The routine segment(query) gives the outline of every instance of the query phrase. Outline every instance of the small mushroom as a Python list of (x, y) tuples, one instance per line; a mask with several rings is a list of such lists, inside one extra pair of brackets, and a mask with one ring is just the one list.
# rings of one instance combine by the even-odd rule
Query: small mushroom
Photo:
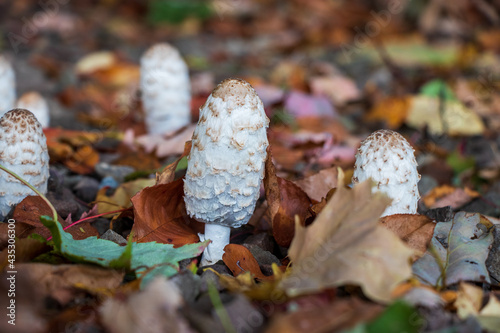
[(417, 211), (417, 205), (420, 197), (418, 189), (418, 183), (420, 179), (414, 154), (414, 150), (404, 137), (395, 131), (389, 130), (378, 130), (373, 133), (363, 141), (356, 155), (353, 178), (352, 180), (354, 184), (362, 182), (370, 177), (376, 182), (375, 191), (383, 192), (393, 199), (392, 203), (384, 212), (382, 216), (397, 214), (415, 214)]
[(229, 241), (231, 227), (236, 228), (246, 224), (252, 215), (259, 197), (261, 184), (264, 177), (264, 167), (267, 153), (268, 141), (266, 132), (269, 122), (264, 110), (262, 102), (250, 84), (241, 79), (226, 79), (215, 88), (200, 111), (200, 117), (192, 138), (192, 146), (188, 159), (188, 165), (184, 183), (184, 199), (188, 214), (198, 221), (205, 223), (205, 234), (200, 236), (201, 240), (208, 239), (212, 241), (203, 254), (201, 265), (209, 265), (220, 260)]
[(15, 74), (13, 69), (10, 63), (4, 56), (0, 56), (0, 116), (1, 116), (14, 107), (16, 99)]
[(40, 123), (43, 129), (49, 127), (50, 119), (49, 107), (47, 102), (43, 96), (37, 92), (27, 92), (20, 97), (17, 102), (16, 108), (20, 108), (30, 110), (35, 116)]
[[(4, 114), (0, 119), (0, 164), (17, 174), (29, 183), (43, 194), (47, 193), (47, 184), (49, 176), (49, 159), (45, 135), (39, 122), (31, 112), (25, 109), (14, 109)], [(10, 175), (2, 171), (0, 174), (0, 215), (5, 216), (9, 213), (11, 207), (22, 201), (26, 196), (34, 194), (32, 190)]]
[(180, 55), (177, 49), (166, 43), (160, 43), (149, 48), (141, 58), (141, 77), (140, 84), (142, 92), (142, 98), (145, 114), (145, 120), (147, 129), (150, 134), (162, 134), (174, 132), (190, 123), (191, 119), (190, 106), (190, 85), (188, 67)]

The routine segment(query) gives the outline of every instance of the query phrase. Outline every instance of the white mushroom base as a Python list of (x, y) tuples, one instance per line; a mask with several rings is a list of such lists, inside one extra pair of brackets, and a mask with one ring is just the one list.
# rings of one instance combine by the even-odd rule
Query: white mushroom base
[(202, 257), (201, 261), (200, 266), (205, 266), (214, 264), (218, 261), (221, 260), (224, 253), (224, 248), (230, 241), (230, 233), (231, 229), (230, 227), (222, 226), (215, 224), (205, 224), (205, 234), (198, 234), (202, 242), (210, 238), (211, 242), (204, 251)]

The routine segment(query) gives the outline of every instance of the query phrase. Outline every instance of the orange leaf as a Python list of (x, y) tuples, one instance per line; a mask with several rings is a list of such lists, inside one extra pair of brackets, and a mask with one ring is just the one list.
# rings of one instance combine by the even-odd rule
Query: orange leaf
[(410, 104), (410, 97), (391, 97), (383, 100), (379, 103), (371, 110), (367, 116), (367, 120), (372, 121), (384, 121), (390, 129), (397, 129), (402, 125), (406, 118), (409, 110)]
[(93, 172), (94, 166), (98, 163), (99, 159), (99, 154), (90, 146), (83, 146), (76, 151), (71, 157), (72, 158), (68, 160), (64, 163), (69, 169), (77, 173), (82, 174), (87, 174)]
[(266, 276), (262, 273), (257, 261), (249, 250), (245, 247), (241, 245), (235, 244), (229, 244), (225, 246), (224, 251), (223, 260), (226, 265), (232, 272), (234, 276), (238, 276), (239, 274), (244, 273), (248, 271), (252, 273), (252, 275), (261, 280), (268, 280), (273, 278)]
[(199, 238), (195, 230), (202, 232), (204, 225), (190, 218), (187, 214), (183, 198), (183, 178), (167, 184), (161, 184), (145, 188), (137, 194), (131, 199), (134, 207), (134, 224), (132, 230), (134, 241), (145, 242), (156, 241), (160, 243), (167, 243), (172, 244), (177, 247), (187, 244), (199, 242)]
[(292, 182), (276, 176), (275, 168), (272, 162), (272, 157), (270, 149), (268, 149), (268, 157), (266, 161), (266, 166), (264, 184), (266, 191), (266, 197), (268, 202), (273, 228), (273, 235), (277, 243), (281, 246), (288, 247), (292, 241), (295, 231), (295, 215), (298, 215), (302, 225), (310, 214), (308, 209), (311, 205), (311, 201), (305, 192)]
[(416, 250), (423, 254), (427, 249), (428, 245), (432, 238), (436, 224), (434, 222), (424, 215), (412, 214), (396, 214), (387, 216), (380, 219), (379, 223), (388, 229), (392, 231), (411, 248)]

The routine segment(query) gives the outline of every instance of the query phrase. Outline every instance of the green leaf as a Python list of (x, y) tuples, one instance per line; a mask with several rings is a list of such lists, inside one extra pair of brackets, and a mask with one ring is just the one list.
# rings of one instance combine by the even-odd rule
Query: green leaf
[(458, 152), (456, 151), (447, 156), (446, 161), (447, 163), (453, 170), (457, 175), (469, 169), (471, 169), (475, 167), (475, 160), (474, 158), (469, 156), (469, 157), (464, 156)]
[(413, 264), (413, 272), (416, 277), (423, 282), (438, 287), (443, 287), (463, 281), (485, 282), (490, 283), (490, 278), (485, 263), (489, 253), (489, 248), (492, 243), (494, 238), (491, 231), (493, 226), (491, 222), (477, 213), (457, 212), (451, 222), (443, 222), (437, 223), (429, 250)]
[(91, 263), (110, 268), (120, 269), (133, 270), (140, 274), (145, 272), (150, 268), (157, 266), (162, 267), (168, 267), (168, 269), (160, 269), (156, 273), (160, 272), (162, 275), (171, 276), (175, 274), (179, 267), (178, 262), (185, 259), (196, 257), (201, 254), (210, 241), (192, 244), (188, 244), (178, 248), (174, 248), (172, 244), (162, 244), (154, 242), (142, 243), (137, 243), (129, 241), (125, 247), (119, 245), (113, 242), (95, 237), (91, 237), (81, 240), (74, 240), (71, 234), (65, 232), (60, 224), (47, 216), (42, 216), (41, 221), (51, 232), (53, 238), (54, 250), (66, 258), (74, 262), (81, 263)]
[(406, 303), (401, 301), (397, 301), (391, 305), (375, 320), (367, 325), (367, 333), (374, 333), (382, 332), (389, 333), (398, 333), (400, 332), (415, 333), (419, 332), (420, 326), (422, 325), (422, 321), (417, 311), (413, 307)]
[(402, 332), (411, 333), (418, 333), (423, 323), (422, 318), (414, 308), (408, 304), (402, 301), (397, 301), (389, 306), (382, 314), (372, 321), (368, 323), (362, 323), (357, 325), (351, 329), (343, 332), (346, 333), (377, 333), (381, 332), (388, 333), (398, 333)]
[(204, 1), (198, 1), (192, 0), (188, 1), (182, 0), (154, 0), (149, 2), (148, 18), (150, 22), (155, 23), (167, 22), (170, 23), (179, 24), (189, 17), (196, 17), (202, 19), (209, 18), (212, 14), (212, 10), (209, 4)]
[(179, 161), (175, 170), (175, 172), (180, 171), (178, 170), (183, 170), (187, 169), (188, 163), (187, 156), (183, 156), (185, 157), (182, 157), (180, 161)]
[(454, 93), (450, 87), (443, 80), (435, 79), (430, 81), (421, 87), (420, 93), (429, 97), (442, 98), (447, 101), (456, 101), (457, 99)]

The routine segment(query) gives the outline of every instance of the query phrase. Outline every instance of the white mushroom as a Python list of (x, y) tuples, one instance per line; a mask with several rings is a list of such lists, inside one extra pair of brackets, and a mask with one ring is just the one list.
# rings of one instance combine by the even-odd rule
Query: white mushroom
[(209, 239), (213, 242), (208, 246), (203, 255), (201, 265), (213, 264), (221, 259), (224, 252), (224, 247), (229, 243), (230, 227), (238, 227), (247, 223), (254, 211), (264, 173), (264, 167), (268, 142), (266, 132), (269, 122), (260, 99), (249, 83), (239, 79), (227, 79), (219, 84), (214, 90), (200, 110), (200, 118), (193, 135), (184, 187), (186, 209), (190, 216), (205, 224), (205, 235), (200, 235), (202, 239)]
[(190, 105), (190, 85), (188, 67), (176, 49), (170, 45), (165, 43), (161, 43), (153, 46), (145, 52), (141, 59), (141, 81), (142, 99), (145, 112), (145, 121), (149, 134), (163, 134), (176, 131), (181, 128), (189, 124), (191, 120)]
[[(0, 164), (17, 174), (29, 183), (43, 194), (47, 193), (47, 184), (49, 176), (49, 159), (45, 135), (40, 124), (34, 115), (30, 111), (23, 109), (13, 109), (3, 115), (0, 119)], [(33, 195), (33, 191), (29, 188), (13, 177), (4, 172), (0, 172), (0, 215), (5, 216), (10, 211), (11, 207), (22, 201), (27, 195)]]
[(420, 197), (418, 189), (418, 183), (420, 176), (417, 170), (417, 165), (414, 154), (414, 150), (402, 135), (392, 130), (378, 130), (363, 141), (356, 155), (356, 159), (352, 181), (355, 184), (371, 178), (376, 182), (375, 190), (385, 193), (394, 200), (392, 203), (384, 212), (382, 216), (397, 214), (415, 214), (417, 211), (417, 205)]
[(0, 116), (1, 116), (14, 107), (16, 98), (15, 75), (14, 71), (10, 63), (4, 56), (0, 56)]
[(50, 119), (49, 108), (47, 102), (43, 96), (37, 92), (27, 92), (20, 97), (17, 102), (16, 108), (20, 108), (30, 110), (35, 116), (40, 123), (43, 129), (49, 127)]

